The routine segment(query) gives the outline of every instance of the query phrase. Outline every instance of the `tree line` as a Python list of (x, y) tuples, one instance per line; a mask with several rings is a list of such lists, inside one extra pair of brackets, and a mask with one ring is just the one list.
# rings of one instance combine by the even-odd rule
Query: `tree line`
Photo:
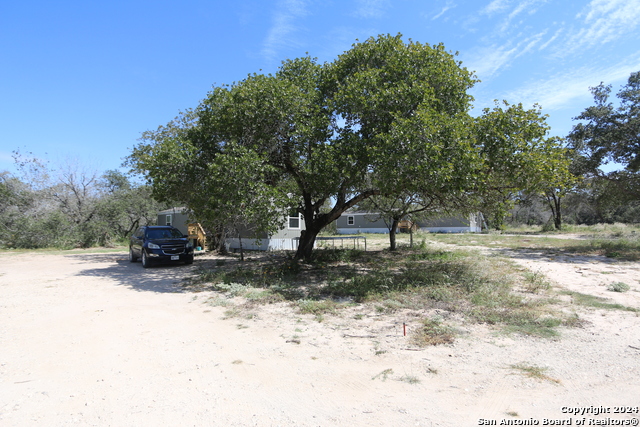
[[(233, 84), (215, 87), (197, 107), (181, 112), (176, 119), (154, 131), (144, 132), (124, 164), (147, 180), (142, 186), (118, 171), (87, 173), (68, 165), (54, 173), (35, 158), (15, 156), (22, 177), (0, 172), (0, 245), (13, 247), (74, 246), (106, 245), (125, 238), (140, 224), (153, 222), (158, 211), (171, 206), (186, 206), (206, 229), (232, 233), (271, 233), (282, 227), (288, 212), (301, 213), (305, 226), (295, 258), (309, 259), (316, 237), (347, 210), (357, 207), (381, 213), (393, 223), (410, 218), (482, 212), (488, 227), (499, 229), (510, 223), (540, 225), (560, 230), (563, 223), (638, 222), (640, 210), (640, 73), (634, 73), (616, 94), (617, 102), (611, 101), (611, 87), (603, 84), (591, 89), (595, 103), (576, 117), (579, 122), (566, 138), (553, 137), (539, 106), (529, 108), (503, 101), (475, 116), (470, 114), (473, 99), (467, 92), (479, 80), (442, 46), (403, 41), (401, 35), (383, 35), (356, 43), (332, 62), (320, 63), (310, 56), (283, 61), (276, 74), (252, 74)], [(618, 167), (602, 171), (609, 161)]]
[(50, 247), (69, 248), (108, 246), (121, 243), (140, 225), (155, 222), (157, 213), (165, 206), (155, 201), (151, 196), (151, 189), (145, 185), (135, 184), (122, 172), (111, 170), (100, 174), (85, 168), (77, 162), (69, 161), (54, 168), (46, 162), (35, 157), (31, 153), (25, 154), (15, 151), (14, 156), (18, 173), (0, 172), (0, 247), (33, 249)]
[(566, 138), (566, 144), (569, 148), (570, 163), (569, 168), (573, 178), (562, 187), (550, 187), (539, 193), (527, 193), (514, 195), (515, 207), (511, 214), (510, 222), (543, 225), (548, 222), (556, 229), (561, 229), (563, 222), (578, 224), (589, 224), (619, 222), (628, 223), (640, 223), (640, 71), (630, 74), (628, 80), (615, 94), (612, 100), (612, 86), (602, 83), (590, 89), (594, 100), (593, 106), (588, 107), (575, 118), (578, 122)]

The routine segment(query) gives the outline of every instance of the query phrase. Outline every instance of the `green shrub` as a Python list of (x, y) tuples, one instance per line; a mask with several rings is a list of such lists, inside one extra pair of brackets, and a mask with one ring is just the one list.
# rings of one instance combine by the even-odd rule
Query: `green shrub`
[(621, 282), (616, 282), (609, 285), (608, 289), (615, 292), (625, 292), (629, 290), (630, 290), (630, 286), (625, 283)]

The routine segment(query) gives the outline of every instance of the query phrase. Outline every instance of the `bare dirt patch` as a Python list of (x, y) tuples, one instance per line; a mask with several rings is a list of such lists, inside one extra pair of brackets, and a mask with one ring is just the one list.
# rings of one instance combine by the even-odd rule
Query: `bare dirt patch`
[[(461, 334), (454, 343), (419, 349), (410, 343), (410, 333), (421, 321), (405, 313), (379, 314), (360, 307), (325, 317), (321, 323), (313, 314), (298, 314), (286, 302), (262, 306), (249, 317), (224, 315), (227, 308), (206, 303), (215, 292), (186, 293), (180, 283), (206, 258), (198, 258), (193, 266), (144, 268), (127, 262), (125, 253), (50, 255), (0, 255), (0, 424), (10, 426), (37, 425), (98, 425), (131, 426), (144, 425), (307, 426), (333, 425), (462, 426), (479, 425), (480, 420), (530, 420), (581, 418), (562, 411), (563, 407), (640, 406), (640, 317), (633, 311), (589, 307), (575, 301), (577, 293), (597, 296), (626, 307), (640, 309), (640, 264), (597, 257), (555, 256), (539, 252), (512, 251), (508, 255), (520, 265), (550, 278), (566, 310), (575, 312), (584, 320), (582, 328), (561, 328), (561, 337), (553, 340), (500, 334), (488, 326), (460, 324)], [(631, 419), (640, 415), (610, 413), (586, 418)], [(607, 290), (613, 282), (625, 282), (631, 287), (626, 293)], [(403, 324), (407, 325), (409, 336), (403, 334)]]

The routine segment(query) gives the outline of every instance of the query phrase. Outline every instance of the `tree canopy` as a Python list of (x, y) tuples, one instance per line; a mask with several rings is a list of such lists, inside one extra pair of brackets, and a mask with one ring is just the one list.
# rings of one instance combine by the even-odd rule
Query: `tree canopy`
[(56, 170), (30, 153), (26, 155), (15, 151), (14, 156), (20, 176), (15, 176), (7, 172), (0, 172), (0, 247), (17, 248), (31, 248), (54, 247), (67, 248), (117, 244), (128, 238), (137, 226), (154, 222), (158, 211), (165, 208), (150, 197), (151, 191), (149, 187), (133, 183), (121, 172), (112, 170), (100, 175), (95, 171), (84, 167), (76, 161), (58, 164)]
[[(587, 108), (574, 119), (582, 121), (575, 126), (569, 135), (573, 147), (582, 156), (578, 165), (581, 172), (607, 180), (620, 196), (636, 200), (640, 199), (640, 71), (631, 74), (627, 82), (616, 94), (618, 101), (617, 105), (610, 101), (612, 87), (603, 83), (591, 89), (595, 104)], [(601, 167), (609, 162), (614, 162), (620, 165), (620, 169), (605, 173)]]
[(526, 110), (521, 105), (497, 107), (475, 118), (469, 114), (472, 98), (467, 92), (478, 80), (441, 44), (432, 46), (411, 41), (405, 43), (400, 36), (385, 35), (359, 42), (332, 62), (320, 64), (310, 56), (284, 61), (275, 75), (252, 74), (240, 82), (214, 88), (196, 109), (183, 112), (177, 119), (155, 131), (146, 132), (129, 157), (128, 164), (149, 179), (156, 199), (181, 201), (200, 217), (219, 222), (233, 210), (238, 220), (256, 224), (256, 231), (273, 232), (282, 222), (283, 213), (293, 208), (303, 215), (305, 226), (296, 257), (309, 259), (317, 234), (350, 208), (372, 196), (422, 195), (440, 200), (464, 200), (469, 209), (490, 192), (512, 190), (538, 183), (555, 170), (566, 168), (559, 141), (545, 137), (548, 129), (538, 109)]

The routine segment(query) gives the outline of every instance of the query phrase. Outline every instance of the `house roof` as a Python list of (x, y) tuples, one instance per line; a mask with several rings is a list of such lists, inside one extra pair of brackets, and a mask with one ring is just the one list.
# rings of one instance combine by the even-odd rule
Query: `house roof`
[(185, 207), (176, 207), (168, 209), (158, 212), (158, 215), (165, 214), (185, 213), (188, 213), (188, 209)]

